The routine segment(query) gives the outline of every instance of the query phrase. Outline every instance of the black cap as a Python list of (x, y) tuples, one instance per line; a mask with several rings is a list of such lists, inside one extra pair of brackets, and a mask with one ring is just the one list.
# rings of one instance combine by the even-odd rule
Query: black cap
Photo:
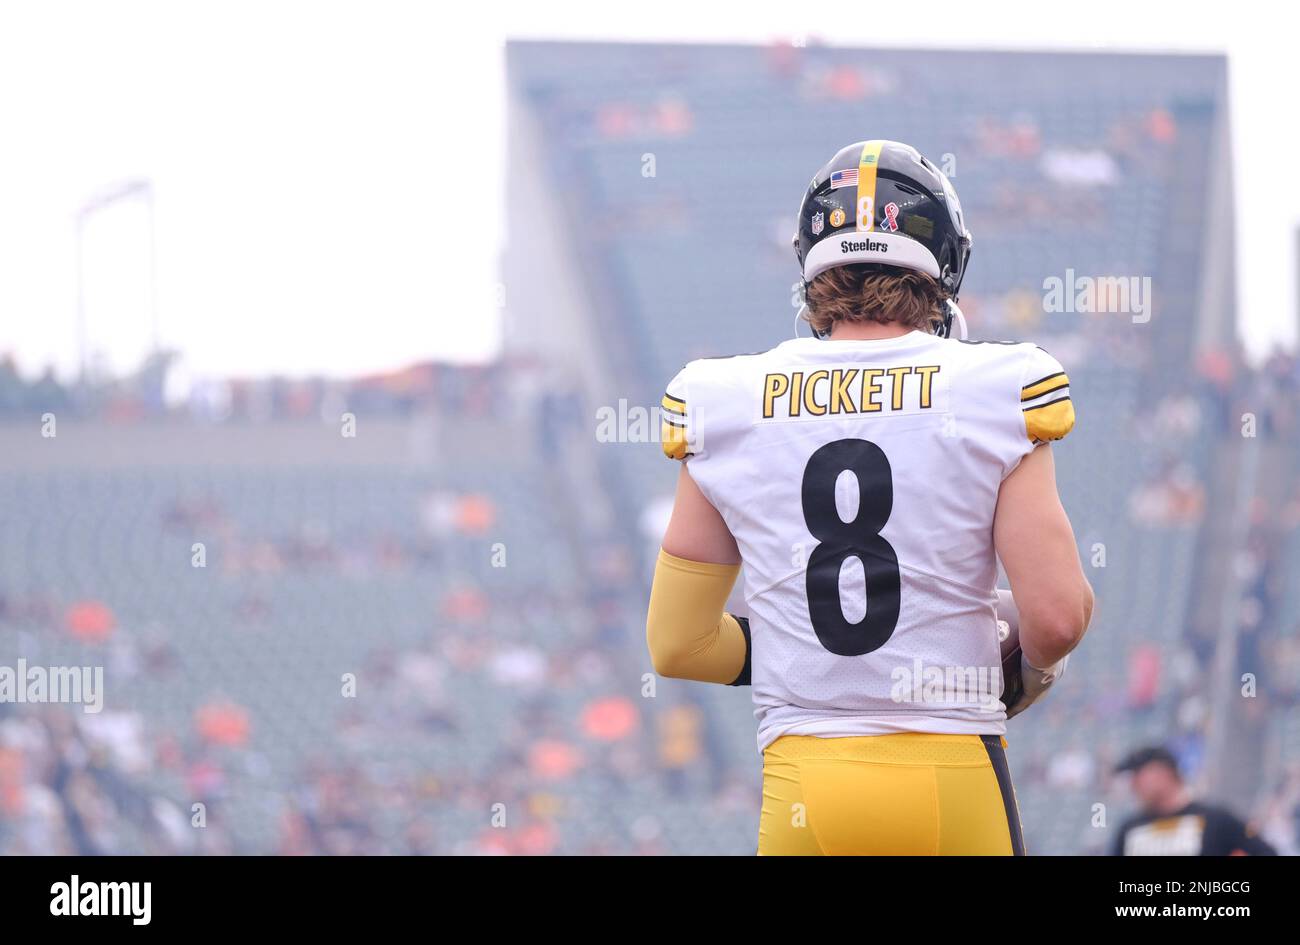
[(1135, 750), (1125, 757), (1115, 768), (1116, 773), (1130, 772), (1135, 771), (1153, 762), (1165, 764), (1177, 774), (1179, 770), (1179, 766), (1174, 754), (1162, 746), (1151, 746)]

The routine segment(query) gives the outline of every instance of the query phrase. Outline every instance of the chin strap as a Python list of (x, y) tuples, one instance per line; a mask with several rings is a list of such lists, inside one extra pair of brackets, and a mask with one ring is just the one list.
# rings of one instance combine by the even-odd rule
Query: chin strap
[[(802, 337), (799, 330), (801, 322), (807, 322), (806, 316), (810, 310), (806, 301), (807, 283), (801, 279), (798, 285), (799, 290), (798, 297), (801, 303), (795, 314), (793, 328), (794, 328), (793, 337), (798, 338)], [(819, 333), (812, 329), (810, 324), (811, 337), (825, 339), (829, 337), (830, 331)]]
[(961, 340), (966, 340), (968, 336), (967, 325), (963, 314), (954, 300), (948, 298), (945, 302), (945, 313), (944, 317), (935, 333), (939, 336), (947, 338), (952, 336), (953, 324), (955, 320), (959, 333), (957, 337)]
[[(798, 338), (805, 337), (800, 334), (800, 323), (806, 323), (805, 316), (809, 309), (806, 303), (799, 307), (794, 316), (793, 327), (793, 337)], [(817, 334), (813, 331), (813, 338)]]

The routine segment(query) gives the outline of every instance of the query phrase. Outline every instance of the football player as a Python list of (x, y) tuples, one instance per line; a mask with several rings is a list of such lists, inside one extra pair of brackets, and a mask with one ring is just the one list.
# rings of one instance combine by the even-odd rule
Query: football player
[[(1005, 718), (1042, 694), (1086, 630), (1094, 601), (1057, 491), (1050, 443), (1071, 431), (1075, 417), (1066, 371), (1050, 354), (1032, 344), (968, 341), (956, 301), (972, 244), (957, 196), (944, 173), (909, 145), (874, 139), (844, 148), (815, 175), (802, 202), (795, 239), (812, 337), (795, 338), (763, 353), (690, 362), (670, 383), (663, 398), (662, 448), (681, 464), (673, 513), (659, 554), (647, 621), (648, 646), (657, 672), (674, 677), (752, 687), (764, 766), (759, 854), (1023, 854), (1024, 847), (1005, 755)], [(1004, 704), (995, 586), (1000, 557), (1014, 595), (1023, 682), (1011, 707)], [(722, 613), (743, 562), (748, 618)]]

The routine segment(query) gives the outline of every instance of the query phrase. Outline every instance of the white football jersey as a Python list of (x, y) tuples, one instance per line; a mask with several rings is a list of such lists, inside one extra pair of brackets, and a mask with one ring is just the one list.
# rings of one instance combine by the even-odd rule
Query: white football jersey
[(666, 455), (687, 461), (693, 480), (722, 515), (742, 552), (752, 645), (752, 680), (760, 750), (782, 735), (855, 736), (905, 731), (1002, 735), (1006, 726), (994, 605), (997, 570), (992, 531), (1000, 484), (1036, 444), (1064, 436), (1075, 422), (1067, 378), (1058, 361), (1033, 344), (964, 342), (915, 331), (895, 339), (861, 341), (794, 339), (763, 353), (692, 361), (671, 381), (663, 400), (662, 440)]

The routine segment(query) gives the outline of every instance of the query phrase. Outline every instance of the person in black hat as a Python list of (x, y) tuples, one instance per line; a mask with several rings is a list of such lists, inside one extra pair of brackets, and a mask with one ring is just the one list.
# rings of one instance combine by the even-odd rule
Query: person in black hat
[(1122, 824), (1111, 851), (1116, 856), (1187, 855), (1215, 856), (1234, 855), (1276, 855), (1276, 851), (1256, 835), (1252, 828), (1225, 809), (1194, 800), (1180, 773), (1175, 756), (1164, 747), (1153, 746), (1135, 750), (1117, 766), (1116, 773), (1131, 773), (1130, 787), (1143, 810)]

